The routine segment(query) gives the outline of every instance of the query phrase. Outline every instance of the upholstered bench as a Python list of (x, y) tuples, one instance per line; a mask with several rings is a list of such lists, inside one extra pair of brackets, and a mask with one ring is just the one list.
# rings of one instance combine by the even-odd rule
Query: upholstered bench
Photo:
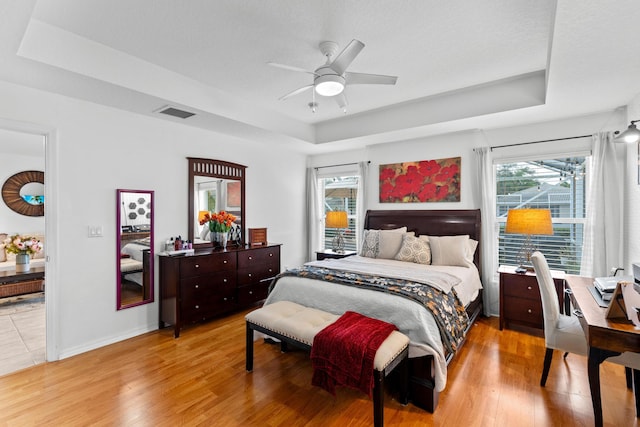
[[(310, 352), (315, 335), (327, 326), (335, 322), (340, 316), (287, 301), (280, 301), (275, 303), (266, 305), (246, 315), (246, 371), (253, 371), (253, 354), (254, 330), (281, 340), (282, 350), (286, 351), (287, 343)], [(399, 365), (401, 370), (400, 391), (400, 402), (405, 405), (408, 401), (407, 390), (407, 364), (409, 337), (397, 331), (393, 331), (377, 350), (374, 360), (374, 383), (373, 392), (374, 426), (382, 426), (384, 417), (384, 378)]]

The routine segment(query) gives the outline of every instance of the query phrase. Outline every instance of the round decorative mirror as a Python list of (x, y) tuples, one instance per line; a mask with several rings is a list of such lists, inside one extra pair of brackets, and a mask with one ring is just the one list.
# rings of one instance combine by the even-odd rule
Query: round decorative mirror
[(44, 216), (44, 172), (40, 171), (24, 171), (15, 174), (7, 179), (2, 187), (2, 199), (9, 208), (19, 214), (27, 216)]

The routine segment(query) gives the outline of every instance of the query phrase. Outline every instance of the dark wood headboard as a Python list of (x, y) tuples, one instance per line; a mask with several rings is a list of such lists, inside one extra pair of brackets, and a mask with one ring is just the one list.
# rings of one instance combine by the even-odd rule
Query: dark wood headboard
[[(368, 210), (365, 217), (364, 229), (391, 229), (406, 226), (409, 231), (413, 231), (418, 235), (448, 236), (453, 235), (469, 235), (471, 239), (481, 242), (481, 218), (480, 209), (474, 210)], [(479, 244), (474, 256), (474, 262), (481, 272), (480, 262), (481, 244)]]

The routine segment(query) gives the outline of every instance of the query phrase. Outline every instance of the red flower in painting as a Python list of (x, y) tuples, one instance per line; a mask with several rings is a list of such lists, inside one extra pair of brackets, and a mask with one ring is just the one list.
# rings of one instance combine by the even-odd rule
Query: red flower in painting
[(447, 186), (443, 186), (439, 187), (436, 193), (436, 200), (441, 200), (446, 199), (449, 193), (448, 189), (449, 190)]
[(380, 171), (380, 181), (390, 180), (394, 178), (395, 174), (395, 171), (391, 168), (386, 168)]
[(426, 183), (418, 195), (418, 198), (420, 202), (426, 202), (434, 199), (435, 197), (437, 188), (435, 184), (430, 183)]
[(445, 182), (452, 179), (459, 171), (459, 170), (458, 166), (454, 164), (446, 167), (442, 168), (438, 174), (437, 176), (436, 174), (435, 180), (441, 182)]
[(419, 171), (423, 176), (428, 177), (432, 176), (440, 171), (441, 167), (435, 160), (431, 160), (427, 161), (422, 161), (418, 163)]
[(403, 175), (399, 175), (396, 179), (396, 192), (400, 197), (404, 197), (408, 196), (415, 195), (419, 192), (422, 184), (423, 177), (417, 172), (417, 169), (414, 165), (413, 167), (409, 167), (407, 173)]
[(394, 193), (395, 187), (390, 183), (387, 182), (380, 185), (380, 199), (383, 200), (388, 200), (392, 198)]

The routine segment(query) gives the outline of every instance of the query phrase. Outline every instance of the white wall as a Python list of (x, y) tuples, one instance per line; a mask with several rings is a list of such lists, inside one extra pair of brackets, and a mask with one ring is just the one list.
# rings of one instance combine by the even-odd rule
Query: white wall
[[(158, 328), (158, 302), (116, 312), (116, 188), (155, 190), (155, 251), (159, 252), (166, 237), (187, 234), (187, 156), (211, 158), (236, 162), (247, 166), (247, 227), (267, 227), (269, 241), (282, 243), (283, 266), (299, 264), (306, 250), (303, 245), (305, 156), (282, 147), (266, 146), (259, 141), (249, 142), (159, 119), (130, 113), (7, 83), (0, 83), (0, 118), (6, 121), (27, 122), (54, 129), (53, 156), (47, 159), (47, 182), (51, 182), (57, 199), (48, 204), (55, 219), (46, 225), (56, 227), (58, 239), (47, 272), (47, 286), (54, 288), (52, 300), (59, 305), (54, 321), (58, 337), (57, 350), (61, 358)], [(103, 227), (104, 238), (88, 238), (88, 225)], [(156, 297), (158, 278), (156, 265), (155, 290)]]
[[(19, 214), (10, 209), (5, 203), (0, 202), (0, 233), (15, 234), (33, 233), (44, 234), (44, 217), (32, 217)], [(2, 159), (2, 167), (0, 170), (0, 187), (10, 177), (19, 172), (30, 170), (44, 171), (44, 143), (41, 137), (41, 156), (37, 157), (24, 155), (18, 155), (0, 150), (0, 156)]]
[[(317, 155), (310, 158), (308, 164), (313, 167), (326, 166), (351, 162), (370, 161), (367, 209), (475, 209), (480, 207), (477, 166), (473, 148), (484, 146), (496, 146), (592, 134), (601, 131), (620, 129), (624, 122), (624, 111), (611, 111), (591, 115), (562, 120), (508, 128), (479, 130), (473, 130), (408, 141), (399, 141), (395, 143), (372, 145), (360, 150), (346, 151)], [(441, 203), (379, 203), (378, 175), (381, 164), (437, 159), (461, 156), (461, 201)], [(495, 150), (493, 155), (497, 157), (515, 153), (519, 155), (536, 154), (546, 149), (557, 153), (590, 148), (590, 138), (583, 139), (559, 141), (541, 144), (533, 144)]]

